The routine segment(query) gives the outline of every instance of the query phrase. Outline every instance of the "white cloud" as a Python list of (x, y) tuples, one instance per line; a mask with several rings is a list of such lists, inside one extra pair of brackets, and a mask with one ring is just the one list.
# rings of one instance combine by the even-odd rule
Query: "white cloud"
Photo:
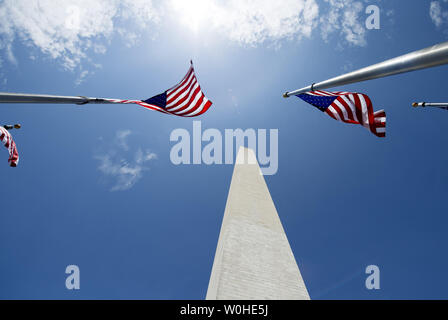
[[(448, 9), (447, 7), (445, 11), (442, 7), (441, 1), (431, 1), (430, 6), (430, 16), (433, 22), (436, 26), (436, 27), (440, 27), (444, 24), (448, 24)], [(443, 0), (443, 3), (448, 3), (448, 0)]]
[[(277, 47), (282, 40), (294, 40), (311, 37), (313, 31), (319, 28), (323, 38), (327, 40), (334, 34), (343, 36), (347, 43), (360, 46), (366, 45), (364, 24), (363, 5), (355, 0), (324, 0), (328, 11), (323, 13), (316, 0), (227, 0), (174, 0), (166, 1), (140, 0), (0, 0), (0, 49), (9, 63), (17, 63), (14, 53), (14, 44), (19, 41), (38, 51), (31, 51), (30, 56), (35, 56), (39, 51), (45, 55), (60, 62), (66, 70), (77, 70), (79, 76), (75, 83), (80, 84), (92, 72), (84, 63), (95, 66), (95, 58), (93, 54), (104, 54), (115, 36), (120, 37), (126, 46), (131, 47), (137, 45), (143, 35), (154, 38), (157, 33), (157, 25), (171, 20), (166, 18), (170, 15), (175, 20), (188, 26), (193, 30), (215, 32), (234, 42), (244, 45), (257, 45), (265, 43), (274, 43)], [(444, 16), (435, 10), (433, 14), (436, 20)]]
[(138, 164), (142, 164), (146, 162), (157, 158), (157, 156), (156, 154), (151, 152), (148, 150), (144, 152), (140, 149), (138, 149), (135, 155), (135, 162)]
[(89, 71), (87, 70), (83, 70), (75, 81), (75, 82), (76, 85), (80, 85), (86, 78), (89, 73)]
[(292, 40), (311, 37), (313, 30), (320, 26), (322, 38), (328, 41), (329, 35), (337, 31), (337, 36), (342, 36), (347, 43), (358, 46), (366, 46), (365, 11), (366, 1), (362, 2), (353, 0), (323, 0), (327, 13), (318, 5), (317, 0), (230, 0), (226, 1), (214, 0), (171, 0), (171, 6), (178, 15), (180, 21), (196, 32), (200, 29), (215, 30), (231, 40), (242, 44), (257, 45), (268, 41), (277, 42), (285, 39)]
[(365, 17), (360, 15), (363, 14), (365, 9), (363, 3), (352, 0), (325, 0), (329, 5), (329, 12), (320, 18), (321, 32), (322, 36), (325, 41), (328, 41), (331, 35), (336, 32), (340, 36), (341, 36), (350, 44), (358, 46), (365, 46), (367, 43), (366, 38), (366, 30), (364, 26)]
[(94, 52), (98, 54), (105, 54), (107, 50), (106, 46), (102, 44), (98, 44), (96, 42), (93, 46)]
[(140, 166), (133, 166), (124, 161), (122, 162), (116, 162), (112, 159), (110, 155), (104, 155), (100, 156), (96, 156), (95, 158), (100, 161), (100, 165), (98, 168), (104, 175), (109, 176), (116, 178), (116, 184), (109, 190), (114, 191), (125, 190), (129, 189), (141, 178), (142, 174), (142, 170)]
[(120, 0), (119, 3), (121, 3), (121, 9), (118, 14), (127, 21), (132, 21), (137, 24), (140, 28), (144, 29), (148, 26), (148, 22), (152, 21), (157, 23), (160, 22), (160, 15), (163, 13), (160, 8), (156, 9), (151, 0)]
[(171, 0), (171, 7), (178, 12), (182, 21), (193, 29), (201, 28), (211, 28), (227, 37), (231, 40), (243, 44), (255, 45), (269, 40), (274, 41), (289, 38), (309, 37), (317, 22), (319, 10), (316, 0), (286, 0), (282, 1), (262, 0), (230, 0), (225, 2), (213, 0), (208, 1), (204, 0)]
[(131, 131), (129, 130), (118, 130), (116, 134), (117, 144), (119, 147), (125, 150), (129, 150), (128, 141), (127, 143), (127, 138), (131, 133)]
[(116, 30), (116, 25), (125, 22), (132, 27), (146, 28), (149, 23), (158, 21), (156, 9), (152, 5), (152, 0), (4, 0), (0, 5), (0, 24), (1, 46), (9, 51), (9, 56), (13, 59), (11, 45), (15, 39), (19, 39), (28, 45), (36, 47), (42, 52), (54, 59), (59, 59), (64, 67), (69, 70), (74, 70), (83, 60), (87, 59), (87, 51), (93, 46), (94, 52), (103, 53), (107, 50), (104, 44), (108, 42)]
[[(94, 155), (94, 158), (100, 162), (98, 169), (104, 176), (106, 178), (111, 178), (113, 181), (113, 185), (109, 191), (121, 191), (130, 189), (143, 177), (143, 173), (149, 169), (146, 163), (157, 158), (157, 155), (147, 150), (143, 151), (140, 147), (133, 153), (129, 152), (130, 148), (127, 139), (131, 134), (131, 130), (125, 130), (121, 131), (117, 131), (115, 140), (111, 147), (104, 153)], [(105, 140), (101, 138), (100, 141)]]

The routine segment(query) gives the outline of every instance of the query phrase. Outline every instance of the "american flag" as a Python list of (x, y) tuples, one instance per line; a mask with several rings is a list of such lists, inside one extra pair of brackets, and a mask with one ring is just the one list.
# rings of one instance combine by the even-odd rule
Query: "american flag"
[(212, 102), (206, 98), (199, 84), (194, 71), (193, 63), (191, 61), (191, 65), (187, 73), (180, 83), (160, 94), (146, 100), (134, 100), (106, 99), (106, 100), (113, 103), (137, 104), (146, 108), (164, 113), (185, 117), (191, 117), (198, 116), (206, 112), (211, 107)]
[(0, 126), (0, 139), (7, 149), (8, 149), (9, 153), (9, 157), (8, 162), (9, 162), (11, 167), (16, 167), (18, 163), (19, 159), (18, 151), (15, 143), (13, 140), (11, 135), (8, 130), (7, 130), (2, 126)]
[(367, 95), (359, 93), (341, 92), (330, 92), (318, 90), (296, 95), (306, 102), (316, 107), (327, 114), (334, 119), (345, 123), (358, 124), (363, 126), (374, 134), (379, 137), (385, 137), (386, 133), (386, 115), (385, 110), (373, 111), (372, 103), (370, 99)]

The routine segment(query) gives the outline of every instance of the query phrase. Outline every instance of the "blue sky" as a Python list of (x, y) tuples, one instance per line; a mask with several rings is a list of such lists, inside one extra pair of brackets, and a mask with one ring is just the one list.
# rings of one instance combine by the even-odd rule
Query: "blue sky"
[[(279, 129), (279, 168), (277, 174), (265, 178), (312, 299), (446, 299), (447, 239), (447, 136), (448, 112), (437, 109), (414, 109), (409, 105), (415, 101), (447, 101), (444, 85), (448, 67), (440, 67), (338, 88), (370, 95), (376, 110), (384, 108), (387, 113), (387, 137), (381, 140), (362, 128), (336, 122), (297, 98), (283, 99), (281, 93), (447, 40), (448, 30), (448, 1), (354, 1), (350, 0), (232, 1), (190, 1), (190, 9), (181, 1), (58, 1), (0, 0), (0, 91), (142, 99), (163, 92), (182, 78), (192, 57), (203, 92), (215, 103), (201, 118), (203, 129)], [(18, 168), (8, 168), (6, 148), (2, 150), (3, 162), (0, 171), (4, 184), (0, 214), (0, 299), (201, 299), (205, 297), (231, 177), (233, 165), (173, 165), (170, 160), (170, 133), (178, 127), (192, 131), (192, 119), (169, 116), (131, 105), (6, 105), (1, 105), (1, 123), (22, 123), (23, 129), (12, 132), (21, 154)], [(372, 291), (365, 289), (365, 268), (373, 263), (381, 269), (381, 290)], [(70, 291), (65, 288), (65, 268), (72, 263), (81, 269), (81, 290)], [(380, 8), (380, 30), (365, 29), (365, 8), (372, 3)]]

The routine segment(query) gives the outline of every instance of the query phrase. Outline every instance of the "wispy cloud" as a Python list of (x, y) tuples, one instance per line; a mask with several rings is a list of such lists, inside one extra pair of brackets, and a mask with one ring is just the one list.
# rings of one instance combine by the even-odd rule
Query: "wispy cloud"
[(193, 29), (204, 27), (208, 30), (213, 29), (231, 40), (244, 45), (257, 45), (268, 42), (277, 43), (281, 40), (297, 40), (310, 37), (315, 29), (320, 29), (321, 36), (326, 42), (332, 36), (342, 37), (345, 43), (356, 46), (367, 46), (364, 9), (367, 1), (345, 0), (324, 0), (319, 3), (324, 5), (319, 6), (318, 1), (314, 0), (285, 0), (281, 1), (263, 0), (231, 0), (223, 2), (218, 0), (171, 0), (170, 5), (180, 15), (180, 21)]
[[(156, 154), (150, 151), (139, 148), (134, 152), (130, 152), (131, 148), (127, 138), (132, 134), (130, 130), (123, 130), (121, 131), (117, 131), (114, 141), (108, 148), (106, 152), (98, 153), (94, 155), (94, 158), (99, 161), (98, 170), (102, 173), (104, 177), (112, 180), (112, 186), (110, 191), (123, 191), (132, 188), (143, 176), (144, 172), (149, 170), (147, 163), (157, 158)], [(100, 139), (103, 143), (104, 143), (104, 139)]]
[(147, 28), (149, 23), (159, 22), (157, 11), (150, 0), (9, 0), (5, 0), (0, 3), (0, 33), (2, 40), (2, 47), (7, 50), (10, 59), (15, 60), (11, 46), (16, 39), (23, 41), (27, 45), (36, 47), (43, 53), (48, 55), (54, 59), (58, 59), (66, 70), (73, 70), (85, 60), (89, 60), (87, 52), (91, 49), (97, 53), (105, 53), (107, 44), (116, 31), (116, 25), (124, 22), (131, 28)]
[(117, 130), (116, 137), (117, 145), (124, 150), (129, 150), (129, 146), (127, 140), (128, 136), (131, 134), (131, 130), (119, 130), (118, 132)]
[(281, 1), (261, 0), (230, 0), (225, 2), (212, 0), (211, 1), (195, 0), (191, 0), (196, 3), (195, 8), (202, 6), (201, 12), (190, 10), (186, 7), (191, 6), (191, 1), (172, 0), (171, 5), (174, 10), (178, 10), (179, 14), (186, 12), (182, 20), (188, 25), (194, 28), (199, 26), (211, 28), (232, 40), (242, 44), (254, 45), (268, 41), (306, 37), (310, 37), (312, 29), (316, 26), (319, 10), (318, 6), (315, 0), (285, 0)]
[(85, 81), (86, 78), (89, 73), (89, 71), (87, 70), (83, 70), (75, 81), (76, 86), (77, 85), (81, 85), (80, 84)]
[(328, 12), (322, 15), (320, 19), (321, 32), (323, 40), (328, 41), (333, 36), (341, 37), (349, 44), (357, 46), (364, 46), (367, 44), (366, 37), (366, 30), (364, 24), (364, 18), (360, 16), (364, 11), (364, 5), (360, 2), (352, 0), (325, 0), (329, 5)]
[(448, 0), (444, 0), (442, 1), (431, 1), (430, 6), (429, 14), (430, 14), (431, 19), (436, 26), (436, 27), (440, 27), (445, 24), (448, 24), (448, 8), (444, 7), (442, 9), (443, 4), (441, 3), (446, 3), (448, 7)]
[[(160, 25), (166, 21), (172, 21), (168, 16), (194, 29), (217, 33), (237, 44), (255, 46), (268, 43), (278, 48), (283, 40), (296, 41), (303, 38), (310, 38), (314, 32), (320, 33), (325, 41), (334, 36), (343, 37), (347, 43), (358, 46), (366, 46), (366, 31), (364, 27), (363, 3), (353, 0), (324, 0), (320, 2), (316, 0), (230, 0), (226, 1), (214, 0), (175, 0), (165, 1), (141, 0), (2, 0), (0, 4), (0, 49), (8, 62), (18, 64), (14, 52), (14, 45), (18, 40), (31, 48), (30, 56), (36, 57), (39, 52), (59, 62), (65, 70), (76, 71), (79, 75), (75, 82), (79, 84), (92, 74), (91, 66), (95, 67), (95, 56), (106, 53), (113, 39), (117, 34), (128, 47), (136, 46), (143, 35), (154, 38)], [(439, 10), (441, 1), (433, 1), (432, 17), (436, 24), (440, 24), (445, 14)]]
[(138, 164), (142, 164), (148, 161), (155, 159), (157, 159), (157, 155), (156, 154), (151, 152), (148, 150), (147, 150), (144, 152), (140, 149), (139, 148), (135, 154), (135, 162)]

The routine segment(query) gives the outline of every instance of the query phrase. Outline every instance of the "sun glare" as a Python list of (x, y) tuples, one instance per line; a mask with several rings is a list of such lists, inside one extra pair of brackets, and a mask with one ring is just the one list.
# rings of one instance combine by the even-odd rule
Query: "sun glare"
[(175, 10), (177, 15), (180, 22), (190, 28), (192, 31), (197, 32), (204, 26), (204, 23), (211, 14), (212, 5), (210, 0), (172, 0), (172, 5)]

